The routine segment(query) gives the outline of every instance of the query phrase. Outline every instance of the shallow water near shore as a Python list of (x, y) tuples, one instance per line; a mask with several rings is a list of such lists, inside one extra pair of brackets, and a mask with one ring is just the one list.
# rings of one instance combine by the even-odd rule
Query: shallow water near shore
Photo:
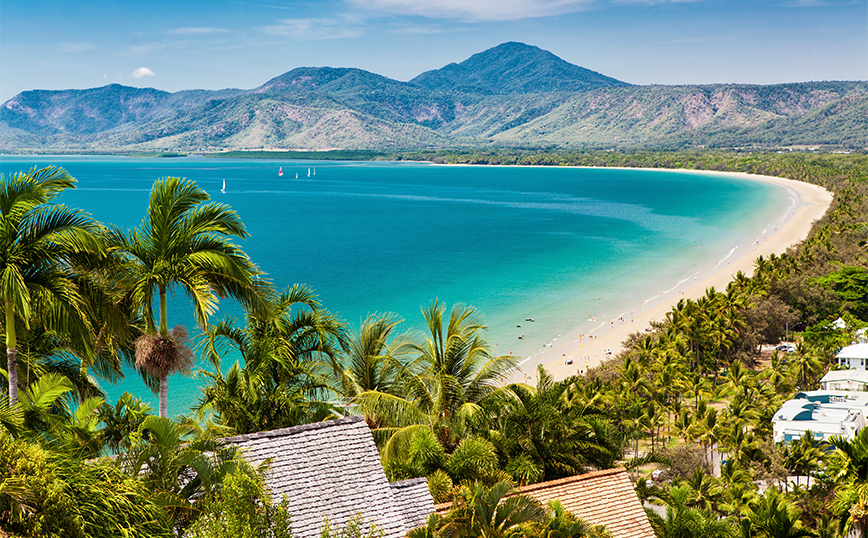
[[(315, 288), (324, 306), (355, 327), (369, 313), (391, 311), (405, 318), (405, 330), (422, 326), (421, 306), (436, 298), (450, 305), (457, 302), (476, 306), (489, 327), (488, 336), (498, 353), (524, 359), (567, 333), (586, 332), (623, 315), (629, 319), (629, 308), (703, 275), (775, 229), (796, 201), (785, 187), (734, 177), (652, 170), (594, 169), (546, 167), (492, 167), (442, 166), (418, 163), (232, 160), (194, 158), (136, 159), (105, 157), (2, 157), (0, 167), (4, 174), (54, 164), (65, 167), (79, 182), (76, 189), (63, 194), (61, 202), (86, 210), (101, 221), (129, 228), (142, 222), (153, 180), (169, 175), (192, 178), (215, 199), (236, 209), (251, 234), (242, 247), (281, 289), (299, 281)], [(169, 413), (187, 413), (199, 395), (198, 379), (177, 375), (170, 378)], [(127, 389), (156, 406), (156, 400), (132, 371), (120, 385), (103, 385), (111, 402)], [(192, 312), (180, 290), (170, 302), (170, 322), (194, 327)], [(242, 315), (239, 307), (224, 300), (216, 317)]]

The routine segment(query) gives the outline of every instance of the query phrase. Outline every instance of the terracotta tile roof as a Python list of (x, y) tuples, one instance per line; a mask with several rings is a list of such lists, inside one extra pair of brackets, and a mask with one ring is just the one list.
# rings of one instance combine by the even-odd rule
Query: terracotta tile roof
[(632, 483), (625, 469), (609, 469), (542, 483), (534, 484), (520, 488), (521, 493), (529, 495), (544, 503), (550, 500), (560, 500), (566, 509), (589, 524), (603, 525), (614, 538), (654, 538), (654, 533), (643, 507), (636, 494)]
[(372, 523), (382, 530), (386, 538), (400, 538), (433, 510), (433, 502), (425, 482), (423, 487), (417, 480), (390, 484), (382, 468), (378, 452), (370, 430), (362, 417), (346, 417), (335, 420), (276, 430), (236, 436), (224, 440), (240, 447), (244, 455), (251, 463), (260, 464), (267, 459), (271, 460), (267, 481), (275, 501), (286, 495), (292, 517), (293, 535), (299, 538), (318, 538), (325, 517), (333, 524), (344, 526), (351, 516), (360, 514), (366, 523)]
[[(527, 494), (544, 504), (551, 500), (559, 500), (566, 509), (589, 524), (605, 526), (613, 538), (655, 538), (654, 533), (643, 507), (636, 494), (631, 481), (624, 468), (597, 471), (557, 480), (529, 485), (519, 488), (520, 493)], [(451, 506), (451, 502), (435, 505), (436, 512), (445, 513)]]

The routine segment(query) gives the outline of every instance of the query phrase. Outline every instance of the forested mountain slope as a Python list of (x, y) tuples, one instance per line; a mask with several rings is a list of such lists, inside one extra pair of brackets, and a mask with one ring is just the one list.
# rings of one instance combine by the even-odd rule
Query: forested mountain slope
[(845, 148), (868, 148), (868, 82), (819, 82), (773, 85), (633, 86), (566, 62), (545, 50), (518, 43), (506, 43), (475, 55), (463, 62), (422, 74), (406, 83), (354, 68), (306, 67), (294, 69), (250, 90), (192, 90), (173, 93), (114, 85), (91, 89), (58, 91), (36, 90), (23, 92), (0, 106), (0, 151), (110, 151), (262, 149), (409, 149), (466, 146), (504, 146), (619, 147), (824, 145)]

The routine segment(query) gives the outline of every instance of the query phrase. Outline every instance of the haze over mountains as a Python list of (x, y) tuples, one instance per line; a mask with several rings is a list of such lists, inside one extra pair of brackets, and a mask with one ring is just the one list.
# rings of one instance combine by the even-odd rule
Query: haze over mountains
[(250, 90), (192, 90), (172, 93), (117, 85), (81, 90), (23, 92), (0, 106), (0, 152), (92, 151), (208, 151), (232, 149), (408, 149), (490, 145), (584, 147), (762, 146), (823, 145), (840, 148), (868, 148), (868, 82), (808, 82), (765, 86), (728, 84), (692, 86), (635, 86), (566, 62), (538, 47), (509, 42), (404, 82), (354, 68), (306, 67), (294, 69)]

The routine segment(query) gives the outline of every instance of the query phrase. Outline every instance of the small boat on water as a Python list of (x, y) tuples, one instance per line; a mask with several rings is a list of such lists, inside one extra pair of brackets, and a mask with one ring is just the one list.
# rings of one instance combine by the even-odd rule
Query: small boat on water
[(278, 176), (281, 177), (283, 176), (283, 171), (281, 166), (279, 169)]
[(221, 193), (225, 193), (226, 185), (225, 179), (224, 177), (222, 186), (221, 191)]
[(295, 179), (298, 179), (299, 175), (298, 177), (298, 173), (295, 174)]
[(310, 177), (311, 175), (311, 170), (312, 169), (308, 168), (307, 175), (307, 177)]

